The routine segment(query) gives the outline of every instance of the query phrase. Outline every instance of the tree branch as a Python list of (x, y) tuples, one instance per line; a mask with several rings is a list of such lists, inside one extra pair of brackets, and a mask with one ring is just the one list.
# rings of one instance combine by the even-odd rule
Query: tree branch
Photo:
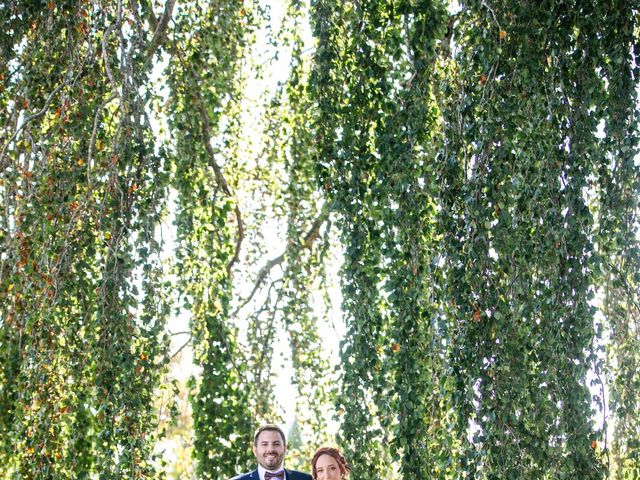
[(154, 32), (157, 30), (158, 24), (158, 20), (153, 10), (153, 6), (150, 0), (142, 0), (142, 1), (147, 8), (148, 13), (148, 17), (147, 19), (151, 28)]
[[(209, 156), (209, 164), (213, 169), (217, 184), (228, 197), (233, 197), (233, 196), (220, 166), (216, 163), (216, 154), (210, 142), (212, 135), (210, 123), (199, 88), (194, 86), (199, 85), (198, 76), (191, 65), (188, 66), (179, 49), (174, 46), (173, 50), (179, 59), (183, 68), (191, 72), (194, 82), (193, 92), (196, 100), (197, 109), (200, 116), (204, 146)], [(234, 210), (237, 223), (237, 235), (234, 255), (228, 263), (226, 267), (227, 275), (231, 277), (231, 271), (233, 266), (239, 259), (241, 247), (244, 237), (244, 226), (241, 211), (236, 203)]]
[(305, 236), (302, 245), (304, 248), (311, 249), (315, 241), (320, 235), (320, 231), (321, 227), (328, 218), (328, 209), (323, 207), (318, 217), (314, 221), (311, 227)]
[(115, 94), (111, 94), (96, 110), (94, 118), (92, 133), (89, 143), (87, 161), (87, 181), (89, 181), (89, 177), (90, 173), (93, 154), (94, 147), (96, 139), (98, 128), (98, 124), (100, 115), (103, 109), (115, 98)]
[(40, 111), (37, 112), (26, 118), (22, 124), (18, 127), (11, 137), (5, 144), (2, 149), (0, 153), (0, 165), (5, 154), (6, 150), (11, 143), (15, 140), (22, 129), (29, 123), (45, 114), (55, 94), (57, 94), (62, 88), (70, 83), (67, 81), (60, 84), (50, 93)]
[[(232, 197), (233, 196), (220, 166), (216, 163), (216, 154), (210, 142), (212, 135), (208, 117), (199, 91), (196, 89), (195, 94), (197, 98), (197, 104), (200, 115), (203, 135), (203, 141), (209, 157), (209, 164), (214, 171), (216, 182), (227, 196)], [(244, 226), (240, 209), (236, 203), (234, 211), (237, 223), (237, 235), (234, 255), (226, 266), (227, 274), (230, 278), (232, 267), (239, 259), (242, 242), (244, 238)]]
[[(235, 311), (233, 315), (234, 316), (249, 303), (260, 288), (267, 276), (274, 267), (282, 264), (292, 244), (290, 242), (285, 249), (285, 251), (276, 257), (268, 261), (259, 271), (253, 288), (250, 294)], [(328, 209), (325, 205), (318, 216), (314, 221), (309, 230), (304, 237), (302, 244), (302, 248), (311, 249), (314, 243), (320, 235), (320, 229), (328, 217)]]
[(48, 96), (42, 108), (37, 112), (27, 117), (15, 131), (8, 141), (4, 144), (2, 149), (0, 152), (0, 168), (3, 164), (3, 160), (8, 147), (17, 137), (22, 129), (26, 127), (31, 122), (43, 116), (47, 111), (54, 97), (63, 87), (74, 84), (80, 77), (84, 71), (84, 67), (92, 53), (89, 53), (82, 61), (76, 75), (59, 84)]
[(185, 348), (192, 342), (193, 338), (193, 334), (191, 333), (190, 333), (188, 338), (178, 350), (173, 354), (172, 354), (170, 358), (173, 359), (179, 355), (184, 348)]
[(117, 6), (116, 17), (114, 21), (107, 29), (104, 33), (102, 39), (102, 56), (106, 74), (112, 87), (114, 95), (121, 96), (118, 92), (118, 87), (110, 67), (108, 55), (109, 50), (108, 45), (108, 41), (112, 31), (116, 28), (120, 28), (122, 21), (122, 5), (120, 0), (118, 0)]
[(257, 275), (253, 290), (249, 296), (245, 300), (236, 310), (234, 313), (234, 317), (236, 313), (237, 313), (249, 303), (264, 281), (269, 273), (274, 267), (283, 263), (285, 256), (286, 250), (282, 254), (268, 261), (260, 270)]
[(147, 58), (153, 57), (153, 55), (165, 40), (166, 38), (168, 24), (172, 17), (172, 13), (176, 2), (176, 0), (166, 0), (164, 11), (159, 20), (156, 19), (151, 8), (150, 13), (149, 22), (154, 30), (153, 36), (148, 46), (146, 54)]

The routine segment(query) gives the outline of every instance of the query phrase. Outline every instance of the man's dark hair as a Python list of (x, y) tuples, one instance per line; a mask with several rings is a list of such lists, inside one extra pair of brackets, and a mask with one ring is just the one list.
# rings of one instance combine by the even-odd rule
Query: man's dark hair
[(254, 446), (257, 446), (258, 437), (262, 432), (267, 431), (275, 431), (279, 433), (282, 439), (284, 445), (286, 448), (286, 438), (284, 433), (281, 428), (274, 424), (266, 424), (257, 429), (254, 435)]

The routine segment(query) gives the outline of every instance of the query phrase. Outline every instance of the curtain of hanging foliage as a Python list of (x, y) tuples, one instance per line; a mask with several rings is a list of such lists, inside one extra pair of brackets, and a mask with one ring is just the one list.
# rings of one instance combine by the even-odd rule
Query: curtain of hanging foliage
[(640, 384), (640, 254), (638, 242), (638, 206), (640, 187), (640, 170), (638, 164), (638, 79), (640, 75), (639, 16), (638, 8), (627, 2), (612, 2), (600, 7), (594, 12), (602, 18), (600, 71), (606, 80), (599, 110), (604, 122), (603, 152), (598, 165), (597, 216), (599, 220), (596, 240), (600, 257), (598, 276), (604, 295), (601, 312), (603, 319), (599, 326), (603, 332), (603, 338), (609, 339), (605, 349), (605, 366), (598, 373), (607, 379), (610, 406), (605, 406), (610, 414), (612, 440), (605, 436), (605, 446), (610, 446), (610, 477), (615, 479), (634, 478), (640, 476), (640, 398), (638, 391)]
[(166, 364), (167, 347), (163, 334), (168, 312), (154, 231), (165, 202), (167, 178), (164, 157), (155, 147), (145, 107), (150, 64), (146, 49), (146, 32), (136, 7), (119, 2), (100, 5), (87, 2), (14, 2), (2, 7), (1, 119), (0, 186), (2, 213), (0, 220), (1, 263), (0, 272), (0, 397), (1, 467), (3, 478), (94, 478), (97, 471), (105, 478), (137, 478), (155, 475), (151, 461), (157, 415), (151, 405)]
[(402, 476), (434, 478), (447, 472), (451, 439), (446, 430), (438, 427), (443, 418), (439, 379), (443, 369), (439, 332), (436, 294), (438, 273), (433, 262), (439, 238), (435, 223), (434, 178), (431, 172), (437, 119), (432, 88), (437, 39), (445, 33), (446, 11), (443, 2), (398, 3), (376, 2), (353, 3), (325, 1), (314, 4), (314, 31), (319, 41), (313, 87), (318, 103), (319, 176), (337, 214), (345, 252), (343, 272), (344, 307), (349, 326), (343, 358), (343, 390), (338, 404), (345, 414), (341, 438), (354, 467), (353, 478), (388, 478), (391, 459), (399, 460)]
[(454, 86), (445, 100), (444, 193), (451, 192), (443, 216), (455, 229), (450, 232), (447, 255), (451, 288), (449, 295), (456, 305), (453, 313), (459, 321), (450, 328), (456, 346), (451, 352), (460, 394), (457, 399), (461, 432), (473, 424), (475, 432), (464, 450), (474, 476), (560, 478), (575, 475), (581, 478), (600, 478), (600, 463), (591, 444), (597, 437), (591, 418), (591, 400), (586, 377), (595, 360), (593, 300), (596, 288), (593, 214), (587, 204), (592, 176), (602, 154), (597, 136), (598, 116), (593, 110), (604, 93), (597, 69), (601, 53), (596, 39), (603, 29), (592, 5), (502, 3), (498, 5), (468, 2), (460, 15), (454, 43), (460, 37), (465, 43), (454, 59)]
[[(173, 187), (177, 190), (176, 221), (176, 274), (181, 306), (190, 313), (195, 363), (202, 368), (202, 378), (191, 383), (195, 441), (196, 472), (199, 478), (214, 479), (232, 476), (237, 470), (248, 469), (253, 428), (244, 363), (239, 357), (235, 329), (228, 319), (232, 290), (232, 268), (238, 257), (243, 234), (243, 218), (233, 192), (233, 181), (221, 165), (225, 163), (236, 163), (235, 141), (239, 133), (235, 113), (241, 86), (239, 68), (252, 18), (232, 2), (181, 2), (177, 7), (175, 24), (171, 38), (172, 55), (166, 72), (172, 101), (168, 107), (169, 129), (175, 143)], [(221, 146), (213, 142), (222, 134), (226, 141)], [(227, 125), (221, 125), (223, 117)]]
[[(640, 479), (640, 297), (638, 106), (640, 12), (630, 0), (504, 1), (391, 0), (286, 2), (283, 27), (271, 33), (268, 8), (249, 1), (53, 0), (3, 3), (0, 19), (0, 479), (163, 478), (158, 390), (168, 386), (169, 341), (165, 327), (171, 314), (189, 317), (192, 353), (199, 373), (190, 383), (196, 477), (222, 480), (253, 467), (252, 432), (258, 423), (283, 419), (275, 399), (296, 394), (296, 429), (305, 435), (289, 464), (308, 471), (308, 457), (319, 444), (331, 441), (324, 422), (334, 402), (339, 431), (337, 440), (352, 466), (351, 480), (394, 478), (483, 479), (525, 478)], [(332, 245), (331, 226), (345, 258), (340, 271), (345, 325), (338, 384), (321, 347), (334, 334), (322, 332), (314, 291), (327, 292), (325, 263)], [(262, 27), (278, 50), (291, 52), (290, 75), (260, 107), (262, 136), (247, 140), (247, 75), (260, 75), (255, 37)], [(156, 231), (170, 210), (175, 216), (172, 267), (161, 262), (164, 247)], [(287, 345), (293, 370), (291, 391), (274, 392), (281, 353), (274, 345)], [(302, 37), (309, 20), (316, 43), (309, 49)]]
[(303, 2), (293, 0), (289, 3), (287, 16), (291, 19), (282, 32), (284, 42), (291, 45), (291, 70), (288, 80), (280, 88), (281, 98), (274, 103), (282, 107), (277, 117), (281, 123), (279, 141), (273, 142), (274, 153), (285, 167), (287, 182), (283, 198), (287, 214), (287, 248), (283, 260), (286, 264), (278, 294), (282, 302), (281, 312), (283, 327), (288, 336), (293, 372), (292, 382), (297, 390), (295, 412), (296, 424), (301, 427), (306, 443), (297, 453), (303, 457), (298, 468), (308, 470), (308, 462), (318, 445), (324, 444), (329, 440), (325, 423), (327, 405), (332, 404), (334, 391), (330, 383), (334, 378), (329, 369), (329, 363), (324, 356), (322, 343), (338, 339), (319, 335), (317, 308), (313, 308), (314, 301), (313, 293), (321, 291), (321, 282), (326, 281), (325, 260), (329, 243), (324, 225), (327, 221), (328, 209), (316, 186), (314, 165), (316, 152), (312, 125), (313, 105), (307, 93), (310, 60), (303, 55), (304, 40), (299, 33), (308, 12)]
[[(402, 476), (497, 478), (601, 478), (605, 467), (617, 478), (632, 478), (637, 464), (637, 396), (630, 397), (638, 378), (636, 261), (638, 192), (636, 156), (636, 111), (638, 10), (624, 2), (529, 3), (517, 2), (465, 2), (447, 19), (430, 2), (341, 2), (315, 1), (312, 21), (318, 41), (313, 85), (319, 113), (319, 179), (337, 211), (345, 252), (343, 275), (344, 308), (349, 328), (343, 355), (342, 442), (354, 464), (354, 478), (375, 478), (389, 475), (388, 454), (398, 459)], [(615, 443), (608, 444), (606, 427), (593, 424), (593, 404), (602, 407), (616, 430)], [(605, 404), (603, 374), (610, 380), (610, 406)], [(420, 83), (424, 68), (435, 72), (428, 82)], [(440, 111), (435, 110), (428, 86), (434, 88)], [(430, 41), (438, 43), (438, 56), (428, 53)], [(418, 31), (421, 51), (411, 50)], [(595, 302), (597, 292), (605, 291), (604, 303)], [(590, 385), (599, 391), (592, 400)]]

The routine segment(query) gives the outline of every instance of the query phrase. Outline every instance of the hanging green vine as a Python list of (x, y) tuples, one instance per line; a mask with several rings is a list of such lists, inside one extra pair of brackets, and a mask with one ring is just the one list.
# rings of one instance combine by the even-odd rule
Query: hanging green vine
[(352, 466), (352, 478), (384, 478), (387, 474), (384, 463), (389, 457), (387, 438), (382, 423), (375, 421), (379, 414), (386, 416), (386, 410), (381, 411), (382, 397), (386, 392), (381, 365), (381, 354), (389, 343), (385, 338), (384, 298), (380, 296), (378, 285), (383, 281), (380, 268), (382, 257), (382, 239), (375, 206), (375, 198), (369, 186), (369, 179), (376, 162), (369, 135), (371, 118), (382, 93), (368, 85), (377, 81), (368, 74), (366, 60), (372, 63), (373, 51), (362, 52), (367, 44), (358, 28), (370, 20), (351, 2), (322, 2), (312, 2), (312, 28), (318, 42), (312, 79), (313, 93), (318, 106), (317, 130), (318, 156), (317, 169), (320, 182), (338, 216), (337, 221), (345, 256), (342, 272), (343, 307), (347, 331), (342, 353), (342, 388), (338, 400), (338, 410), (342, 421), (340, 439)]
[[(323, 356), (323, 341), (336, 340), (328, 330), (320, 337), (317, 316), (313, 307), (313, 292), (320, 290), (325, 274), (324, 264), (326, 251), (329, 245), (329, 236), (324, 228), (328, 218), (328, 209), (321, 205), (322, 197), (318, 192), (314, 168), (314, 140), (312, 106), (306, 91), (308, 80), (308, 64), (302, 54), (304, 46), (303, 40), (299, 35), (301, 21), (306, 10), (301, 2), (294, 0), (288, 5), (288, 15), (292, 20), (291, 32), (292, 57), (290, 78), (285, 88), (288, 111), (286, 115), (285, 143), (278, 146), (285, 151), (284, 164), (288, 179), (285, 195), (287, 210), (287, 248), (284, 258), (286, 265), (283, 275), (284, 282), (281, 290), (284, 302), (282, 313), (285, 329), (288, 333), (294, 373), (292, 379), (297, 391), (296, 410), (296, 426), (305, 434), (306, 448), (297, 454), (307, 459), (311, 457), (317, 446), (327, 443), (326, 427), (327, 409), (330, 405), (331, 395), (329, 364)], [(308, 464), (305, 460), (299, 468), (306, 469)]]
[[(320, 1), (315, 6), (314, 28), (319, 44), (314, 82), (321, 118), (319, 167), (321, 178), (343, 219), (341, 226), (346, 247), (344, 308), (350, 316), (343, 385), (348, 400), (343, 428), (346, 446), (356, 465), (355, 476), (371, 476), (376, 465), (361, 452), (375, 451), (366, 435), (375, 419), (358, 417), (373, 391), (387, 388), (389, 377), (371, 375), (380, 352), (371, 350), (380, 333), (397, 336), (395, 362), (385, 360), (383, 369), (395, 376), (397, 400), (378, 414), (388, 429), (396, 423), (401, 448), (409, 444), (403, 432), (419, 437), (414, 450), (394, 447), (410, 454), (401, 465), (404, 473), (431, 464), (430, 476), (454, 475), (455, 470), (483, 478), (514, 476), (598, 478), (602, 473), (592, 412), (588, 375), (597, 363), (593, 304), (600, 266), (594, 245), (594, 214), (587, 203), (597, 166), (605, 158), (598, 132), (602, 104), (613, 106), (602, 77), (608, 65), (632, 64), (628, 52), (621, 61), (607, 57), (612, 36), (628, 35), (617, 51), (630, 52), (636, 11), (602, 4), (542, 5), (465, 2), (449, 21), (439, 51), (446, 57), (456, 50), (439, 75), (445, 131), (440, 154), (428, 156), (429, 138), (439, 127), (429, 110), (410, 116), (428, 101), (428, 82), (414, 90), (398, 87), (419, 85), (420, 76), (394, 79), (393, 70), (380, 68), (386, 63), (399, 67), (398, 40), (390, 20), (402, 5), (346, 3), (339, 8)], [(358, 245), (377, 258), (369, 268), (382, 273), (390, 291), (387, 307), (363, 292), (379, 283), (354, 277), (367, 263), (347, 245), (359, 229)], [(425, 425), (441, 426), (441, 421), (457, 423), (455, 435), (435, 442), (436, 448), (424, 448), (440, 429), (432, 428), (427, 435)], [(421, 174), (405, 170), (409, 151), (426, 160)], [(444, 14), (430, 13), (433, 32), (445, 30)], [(627, 183), (627, 212), (635, 211), (633, 183)], [(368, 217), (385, 226), (376, 234), (365, 226)], [(422, 271), (443, 290), (418, 282)], [(428, 270), (440, 258), (446, 275), (438, 280), (439, 269)], [(374, 235), (384, 238), (377, 248), (364, 242)], [(416, 19), (424, 4), (413, 4), (408, 9)], [(382, 321), (371, 322), (366, 313), (380, 312)], [(430, 405), (437, 414), (430, 419), (421, 405)], [(423, 364), (433, 376), (412, 373)], [(627, 108), (635, 101), (627, 94), (620, 97)], [(428, 221), (438, 212), (440, 231)], [(385, 159), (404, 159), (392, 164), (384, 171)], [(431, 457), (439, 443), (448, 449)], [(428, 171), (437, 173), (437, 189)], [(633, 371), (634, 359), (622, 370)], [(436, 385), (443, 389), (430, 399)], [(350, 301), (355, 290), (359, 303)], [(617, 210), (611, 216), (625, 218)]]
[(224, 167), (232, 163), (234, 144), (238, 134), (233, 106), (240, 87), (239, 64), (251, 25), (251, 12), (245, 8), (238, 8), (235, 2), (186, 2), (177, 7), (175, 28), (170, 39), (174, 52), (168, 73), (173, 100), (169, 108), (170, 128), (175, 141), (175, 180), (173, 184), (178, 192), (176, 211), (177, 247), (176, 271), (181, 292), (182, 305), (191, 315), (195, 363), (202, 368), (201, 378), (192, 384), (194, 391), (192, 400), (194, 416), (196, 471), (199, 478), (223, 478), (232, 476), (250, 464), (253, 424), (250, 412), (250, 391), (247, 387), (244, 363), (239, 355), (235, 329), (228, 319), (232, 292), (232, 269), (239, 256), (244, 228), (242, 215), (233, 193), (230, 178), (234, 172)]
[(592, 236), (594, 221), (585, 199), (603, 152), (597, 134), (599, 108), (607, 99), (600, 74), (602, 47), (598, 40), (609, 27), (603, 25), (597, 3), (533, 5), (519, 3), (464, 2), (453, 40), (463, 46), (454, 57), (455, 83), (443, 88), (449, 103), (445, 108), (446, 127), (441, 178), (444, 200), (450, 297), (457, 307), (451, 320), (452, 361), (458, 387), (459, 437), (474, 434), (464, 453), (469, 474), (483, 478), (522, 477), (551, 478), (601, 478), (603, 472), (594, 450), (597, 434), (591, 421), (591, 397), (586, 380), (595, 363), (594, 299), (597, 265)]
[[(2, 426), (3, 478), (87, 478), (96, 470), (106, 477), (136, 478), (155, 474), (154, 453), (156, 413), (148, 408), (163, 373), (166, 348), (161, 338), (167, 313), (159, 277), (158, 246), (153, 237), (163, 206), (165, 180), (162, 156), (155, 152), (145, 106), (147, 90), (147, 33), (137, 6), (122, 3), (106, 6), (84, 2), (49, 2), (38, 7), (14, 5), (3, 13), (3, 26), (13, 33), (3, 45), (2, 102), (7, 107), (2, 114), (2, 255), (1, 284)], [(126, 20), (131, 28), (122, 30)]]
[[(343, 275), (344, 308), (350, 316), (344, 359), (343, 392), (340, 400), (345, 412), (343, 434), (356, 479), (388, 474), (389, 465), (384, 465), (384, 450), (400, 461), (400, 470), (404, 476), (432, 476), (446, 473), (446, 459), (441, 455), (448, 445), (438, 426), (441, 418), (438, 371), (437, 304), (429, 281), (436, 272), (430, 268), (437, 247), (437, 233), (433, 227), (435, 211), (429, 165), (433, 149), (431, 143), (437, 120), (431, 99), (429, 74), (434, 65), (436, 39), (444, 34), (446, 11), (439, 2), (395, 3), (389, 2), (347, 3), (339, 9), (324, 2), (316, 6), (315, 32), (319, 39), (315, 84), (320, 112), (319, 129), (320, 146), (319, 170), (326, 189), (340, 216), (346, 253)], [(362, 408), (374, 398), (376, 407)], [(379, 289), (383, 284), (387, 294), (380, 298)], [(391, 449), (385, 443), (392, 438)]]
[[(437, 286), (441, 277), (435, 261), (439, 248), (439, 234), (435, 220), (437, 191), (433, 171), (438, 119), (432, 89), (437, 42), (444, 34), (447, 12), (440, 1), (396, 4), (395, 28), (383, 32), (380, 39), (373, 37), (379, 44), (395, 36), (396, 49), (406, 44), (406, 59), (398, 65), (385, 65), (390, 73), (379, 75), (388, 81), (405, 82), (395, 92), (391, 88), (377, 132), (377, 149), (382, 161), (377, 173), (379, 180), (378, 192), (384, 226), (385, 252), (388, 263), (386, 289), (389, 293), (389, 309), (391, 318), (389, 334), (394, 343), (387, 362), (395, 380), (392, 408), (397, 418), (394, 443), (394, 457), (399, 458), (401, 475), (411, 477), (445, 478), (451, 471), (452, 441), (443, 427), (446, 406), (442, 401), (440, 382), (443, 372), (439, 303)], [(399, 51), (390, 50), (394, 58), (403, 58)]]
[(603, 449), (609, 455), (610, 479), (634, 478), (640, 476), (640, 418), (637, 413), (640, 409), (637, 392), (640, 387), (640, 340), (638, 300), (640, 296), (638, 277), (639, 262), (638, 237), (638, 200), (640, 196), (640, 173), (636, 159), (638, 152), (638, 109), (637, 80), (640, 73), (638, 65), (639, 58), (638, 43), (639, 13), (637, 8), (626, 2), (611, 2), (598, 10), (603, 26), (602, 44), (604, 51), (601, 74), (607, 79), (606, 100), (602, 104), (602, 112), (605, 123), (603, 146), (605, 150), (598, 172), (600, 191), (598, 208), (599, 224), (597, 242), (602, 261), (604, 327), (609, 341), (606, 347), (607, 359), (605, 372), (609, 381), (609, 406), (604, 415), (610, 414), (612, 439), (605, 435)]

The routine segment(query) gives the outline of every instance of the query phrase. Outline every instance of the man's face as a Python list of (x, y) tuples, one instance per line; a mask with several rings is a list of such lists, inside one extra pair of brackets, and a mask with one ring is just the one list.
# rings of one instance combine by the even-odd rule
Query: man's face
[(286, 450), (282, 439), (278, 431), (266, 430), (260, 433), (257, 439), (257, 443), (253, 447), (253, 452), (259, 464), (264, 468), (268, 470), (274, 471), (280, 468), (282, 464)]

